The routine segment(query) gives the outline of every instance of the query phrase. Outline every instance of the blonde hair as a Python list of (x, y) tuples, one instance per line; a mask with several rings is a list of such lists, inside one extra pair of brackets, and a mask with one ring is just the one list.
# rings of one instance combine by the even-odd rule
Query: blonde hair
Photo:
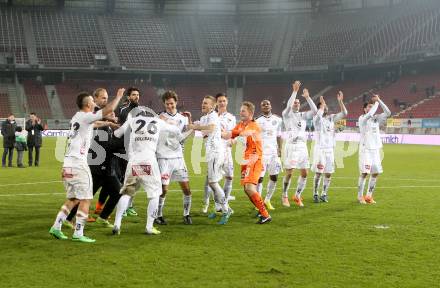
[(254, 114), (255, 110), (255, 105), (252, 103), (248, 101), (244, 101), (242, 104), (242, 106), (248, 107), (247, 108), (252, 114)]
[(215, 109), (217, 105), (216, 102), (216, 98), (210, 95), (206, 95), (204, 98), (204, 99), (208, 99), (211, 100), (212, 103), (214, 108)]

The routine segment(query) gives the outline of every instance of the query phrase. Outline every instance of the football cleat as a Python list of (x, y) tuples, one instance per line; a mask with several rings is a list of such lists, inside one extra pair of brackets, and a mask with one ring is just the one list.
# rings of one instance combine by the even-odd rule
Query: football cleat
[(372, 196), (365, 196), (364, 200), (365, 200), (366, 203), (371, 204), (375, 204), (376, 202), (373, 198)]
[(219, 222), (217, 223), (220, 225), (225, 225), (228, 221), (230, 217), (231, 214), (228, 211), (227, 213), (223, 213), (221, 218)]
[(297, 197), (296, 194), (294, 197), (293, 195), (293, 200), (295, 204), (299, 207), (304, 207), (304, 205), (302, 201), (301, 197)]
[(68, 237), (64, 235), (62, 231), (54, 228), (55, 227), (51, 227), (49, 231), (50, 235), (51, 235), (56, 238), (61, 240), (65, 240), (69, 238)]
[(313, 202), (315, 203), (319, 203), (320, 202), (318, 194), (314, 194), (313, 197)]
[(112, 224), (106, 219), (104, 219), (100, 217), (99, 217), (97, 218), (96, 219), (96, 223), (101, 225), (106, 228), (113, 228), (113, 224)]
[(285, 207), (290, 207), (290, 205), (288, 197), (282, 197), (282, 205)]
[(134, 208), (135, 207), (129, 207), (126, 211), (127, 215), (132, 216), (138, 216), (138, 214)]
[(153, 226), (151, 230), (147, 230), (144, 232), (148, 235), (158, 235), (162, 233), (156, 228), (154, 227)]
[(256, 224), (266, 224), (272, 221), (272, 220), (271, 216), (266, 217), (260, 216), (259, 219)]
[(320, 198), (321, 201), (326, 203), (330, 202), (328, 200), (328, 195), (321, 195)]
[(187, 216), (183, 216), (183, 223), (187, 225), (191, 225), (192, 223), (192, 219), (190, 215), (185, 215)]
[(359, 197), (358, 198), (358, 202), (361, 204), (367, 204), (363, 196)]
[(114, 226), (112, 230), (112, 234), (115, 235), (120, 235), (120, 228), (118, 226)]
[(270, 210), (275, 210), (275, 209), (272, 205), (270, 201), (271, 200), (265, 200), (264, 203), (267, 209)]
[(157, 217), (154, 221), (154, 223), (158, 224), (159, 225), (167, 225), (167, 222), (163, 216), (159, 216), (161, 217)]
[(96, 242), (96, 240), (83, 235), (84, 236), (74, 236), (76, 235), (72, 236), (72, 241), (79, 242), (88, 243), (92, 243)]

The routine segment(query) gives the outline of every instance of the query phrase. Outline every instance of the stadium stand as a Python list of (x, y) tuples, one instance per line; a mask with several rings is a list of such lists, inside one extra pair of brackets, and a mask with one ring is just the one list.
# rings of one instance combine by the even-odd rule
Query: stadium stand
[(436, 95), (435, 97), (425, 99), (420, 102), (399, 115), (398, 118), (427, 118), (440, 117), (440, 96)]
[(9, 97), (8, 93), (0, 90), (0, 115), (5, 117), (11, 113), (10, 105), (8, 96)]
[(17, 11), (12, 9), (3, 9), (3, 7), (0, 11), (0, 53), (12, 53), (15, 59), (15, 63), (20, 64), (27, 64), (29, 63), (24, 36), (23, 28), (22, 15), (21, 11)]
[(33, 29), (39, 63), (49, 66), (65, 66), (70, 67), (95, 65), (94, 55), (99, 54), (108, 55), (100, 32), (97, 24), (96, 15), (90, 15), (86, 13), (64, 12), (59, 12), (38, 10), (31, 13)]
[(45, 90), (44, 85), (31, 80), (26, 80), (22, 82), (27, 99), (28, 109), (34, 112), (42, 117), (46, 119), (51, 118), (51, 111), (49, 102)]
[[(406, 108), (428, 97), (425, 88), (429, 88), (433, 86), (440, 87), (440, 81), (439, 74), (429, 74), (427, 75), (405, 75), (401, 77), (395, 82), (391, 83), (380, 89), (372, 89), (374, 93), (376, 93), (382, 96), (384, 101), (390, 109), (393, 115)], [(358, 97), (347, 104), (347, 108), (349, 112), (348, 118), (353, 119), (358, 117), (363, 103), (363, 97)], [(412, 84), (415, 84), (416, 88), (415, 90), (411, 90)], [(368, 99), (372, 95), (368, 95)]]

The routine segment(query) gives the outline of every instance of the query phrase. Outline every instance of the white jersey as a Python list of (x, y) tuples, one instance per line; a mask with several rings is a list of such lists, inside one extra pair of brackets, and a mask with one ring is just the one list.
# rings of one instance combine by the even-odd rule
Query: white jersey
[(260, 126), (262, 131), (262, 135), (263, 155), (278, 155), (278, 145), (277, 138), (282, 136), (281, 135), (282, 120), (279, 116), (272, 114), (268, 116), (262, 115), (255, 120)]
[(214, 110), (207, 114), (203, 115), (200, 119), (200, 125), (205, 126), (214, 124), (215, 126), (214, 131), (210, 132), (203, 136), (207, 137), (205, 142), (206, 152), (207, 158), (211, 155), (220, 153), (224, 153), (224, 147), (223, 142), (221, 136), (221, 129), (219, 117), (217, 113)]
[(102, 119), (102, 110), (95, 112), (84, 112), (80, 111), (76, 113), (73, 117), (70, 122), (70, 129), (68, 138), (67, 147), (64, 160), (65, 165), (71, 165), (75, 160), (79, 160), (83, 161), (87, 164), (87, 157), (93, 135), (93, 124), (94, 122)]
[[(223, 112), (225, 113), (219, 113), (219, 117), (221, 128), (222, 129), (228, 132), (232, 130), (236, 125), (236, 119), (234, 115), (228, 112)], [(228, 144), (228, 140), (223, 139), (223, 144), (226, 150), (229, 151), (231, 150), (231, 146), (229, 145)]]
[[(157, 157), (162, 159), (183, 158), (183, 144), (177, 138), (175, 132), (167, 132), (166, 137), (161, 137), (157, 151)], [(188, 118), (184, 116), (179, 113), (173, 114), (167, 112), (163, 112), (159, 115), (166, 117), (169, 120), (173, 120), (181, 133), (184, 132), (185, 128), (188, 124)]]
[(331, 114), (329, 115), (323, 116), (323, 111), (319, 109), (317, 113), (314, 117), (313, 120), (315, 131), (315, 147), (320, 148), (334, 148), (336, 144), (335, 129), (335, 123), (343, 118), (347, 115), (346, 111), (335, 114)]
[[(359, 117), (360, 143), (359, 143), (361, 151), (364, 149), (379, 149), (382, 147), (382, 143), (380, 135), (380, 124), (384, 124), (386, 120), (391, 114), (391, 112), (385, 104), (379, 99), (373, 106), (368, 113), (364, 114)], [(379, 105), (385, 111), (381, 114), (375, 115)]]
[(292, 107), (297, 93), (293, 92), (287, 104), (287, 106), (282, 113), (284, 128), (286, 132), (286, 139), (287, 143), (292, 143), (307, 142), (306, 129), (307, 120), (313, 118), (317, 111), (317, 107), (313, 102), (310, 97), (306, 99), (312, 110), (305, 112), (293, 112)]
[(171, 125), (158, 118), (150, 117), (139, 115), (126, 121), (123, 126), (122, 126), (114, 132), (115, 136), (119, 138), (123, 136), (125, 132), (130, 132), (129, 139), (128, 156), (130, 162), (141, 162), (145, 160), (156, 160), (156, 153), (160, 137), (161, 138), (166, 137), (167, 133), (173, 133), (176, 135), (176, 139), (181, 139), (181, 134), (178, 127), (174, 125)]

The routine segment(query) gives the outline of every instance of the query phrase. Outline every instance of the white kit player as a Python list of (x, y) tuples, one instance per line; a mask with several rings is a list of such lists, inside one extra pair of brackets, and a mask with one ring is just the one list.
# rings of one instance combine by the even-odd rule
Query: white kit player
[[(224, 160), (223, 164), (224, 182), (223, 188), (225, 195), (226, 201), (234, 200), (236, 198), (231, 195), (232, 189), (232, 185), (234, 173), (234, 164), (232, 154), (232, 140), (227, 140), (223, 139), (222, 141), (224, 148)], [(227, 111), (228, 101), (227, 95), (224, 93), (219, 93), (216, 95), (217, 109), (221, 127), (222, 133), (226, 133), (231, 131), (236, 125), (236, 117), (232, 114)], [(202, 212), (207, 214), (209, 206), (209, 201), (212, 190), (206, 181), (205, 185), (204, 206)], [(221, 205), (218, 203), (216, 203), (216, 211), (221, 211)]]
[[(387, 118), (391, 115), (391, 111), (389, 109), (382, 101), (379, 97), (379, 95), (374, 95), (369, 103), (365, 103), (363, 107), (364, 111), (364, 114), (360, 116), (358, 121), (360, 133), (359, 152), (359, 164), (360, 176), (358, 182), (358, 201), (362, 204), (374, 204), (373, 194), (376, 184), (378, 175), (383, 172), (380, 153), (383, 146), (380, 135), (380, 125), (385, 123)], [(370, 176), (366, 195), (364, 198), (363, 191), (368, 173)], [(375, 114), (379, 106), (383, 109), (383, 113), (379, 114)]]
[[(70, 122), (70, 129), (68, 139), (68, 144), (65, 155), (62, 171), (62, 177), (67, 196), (67, 199), (58, 213), (55, 222), (48, 232), (56, 238), (64, 240), (69, 238), (61, 231), (63, 222), (65, 221), (72, 208), (79, 204), (78, 210), (76, 216), (76, 221), (75, 230), (71, 240), (75, 241), (89, 243), (96, 241), (82, 234), (88, 215), (90, 203), (93, 198), (93, 184), (90, 169), (88, 165), (87, 158), (93, 135), (94, 122), (98, 121), (111, 114), (115, 109), (124, 94), (125, 89), (119, 89), (116, 97), (101, 110), (94, 112), (95, 104), (93, 98), (89, 93), (83, 92), (77, 96), (76, 103), (80, 110), (75, 114)], [(104, 161), (106, 155), (100, 155)]]
[[(213, 96), (204, 96), (202, 104), (202, 111), (203, 115), (198, 123), (190, 124), (189, 128), (194, 130), (201, 131), (205, 140), (207, 167), (207, 177), (206, 181), (214, 193), (215, 202), (220, 205), (222, 213), (222, 217), (218, 223), (219, 224), (226, 224), (229, 218), (231, 213), (228, 206), (224, 191), (219, 184), (219, 182), (223, 177), (224, 148), (223, 141), (221, 137), (221, 127), (219, 117), (215, 110), (216, 100)], [(209, 218), (214, 219), (216, 215), (215, 211), (209, 215)]]
[[(315, 142), (312, 166), (311, 170), (315, 173), (313, 185), (313, 199), (315, 203), (319, 203), (321, 201), (327, 203), (328, 201), (328, 190), (331, 183), (331, 176), (335, 169), (334, 164), (334, 149), (336, 144), (335, 131), (335, 124), (340, 120), (345, 118), (348, 112), (343, 102), (343, 95), (342, 91), (338, 91), (337, 98), (340, 108), (340, 112), (336, 114), (328, 114), (328, 108), (322, 95), (318, 104), (318, 111), (313, 120), (315, 131)], [(322, 174), (325, 174), (321, 195), (318, 195), (318, 190), (320, 186)]]
[(270, 201), (276, 189), (276, 184), (278, 179), (278, 175), (282, 170), (280, 157), (281, 155), (282, 139), (281, 135), (282, 121), (281, 117), (271, 113), (271, 104), (269, 100), (263, 100), (260, 105), (262, 113), (262, 115), (255, 120), (260, 126), (262, 130), (263, 160), (263, 170), (259, 179), (257, 187), (257, 191), (261, 196), (262, 192), (262, 185), (265, 174), (268, 173), (270, 178), (267, 187), (267, 193), (264, 202), (268, 210), (275, 210)]
[(133, 198), (141, 185), (147, 194), (148, 201), (147, 216), (145, 233), (151, 235), (156, 235), (161, 233), (153, 226), (154, 220), (157, 216), (157, 212), (159, 203), (159, 196), (161, 193), (161, 175), (156, 156), (157, 147), (160, 138), (173, 134), (176, 139), (183, 140), (183, 137), (178, 127), (167, 123), (159, 118), (149, 117), (143, 115), (139, 115), (128, 120), (118, 129), (114, 133), (116, 137), (120, 138), (125, 134), (127, 140), (129, 137), (128, 158), (128, 162), (125, 174), (124, 183), (120, 193), (122, 195), (118, 202), (113, 231), (113, 235), (120, 235), (121, 223), (124, 212), (128, 208), (131, 198)]
[[(184, 160), (183, 149), (183, 143), (171, 134), (170, 136), (160, 138), (157, 152), (157, 156), (162, 180), (162, 194), (159, 199), (158, 217), (155, 219), (155, 223), (162, 225), (168, 224), (163, 216), (163, 210), (170, 181), (178, 181), (183, 192), (183, 220), (184, 224), (192, 224), (192, 219), (190, 214), (192, 199), (187, 168)], [(176, 125), (182, 133), (188, 129), (189, 120), (190, 116), (190, 112), (185, 112), (185, 116), (177, 112), (178, 95), (173, 91), (169, 90), (162, 95), (162, 100), (166, 110), (160, 114), (160, 118)]]
[(302, 202), (301, 195), (305, 188), (309, 165), (309, 158), (307, 145), (306, 126), (307, 122), (306, 121), (313, 118), (317, 111), (317, 107), (316, 106), (310, 97), (307, 89), (303, 89), (303, 95), (312, 110), (305, 112), (300, 112), (300, 101), (296, 97), (301, 84), (299, 81), (295, 81), (292, 85), (293, 91), (285, 109), (283, 110), (282, 114), (285, 131), (285, 143), (283, 152), (283, 167), (285, 170), (285, 175), (283, 181), (283, 191), (282, 202), (283, 206), (289, 207), (288, 192), (290, 185), (293, 169), (300, 169), (301, 174), (299, 177), (296, 192), (292, 197), (296, 205), (300, 207), (304, 206)]

